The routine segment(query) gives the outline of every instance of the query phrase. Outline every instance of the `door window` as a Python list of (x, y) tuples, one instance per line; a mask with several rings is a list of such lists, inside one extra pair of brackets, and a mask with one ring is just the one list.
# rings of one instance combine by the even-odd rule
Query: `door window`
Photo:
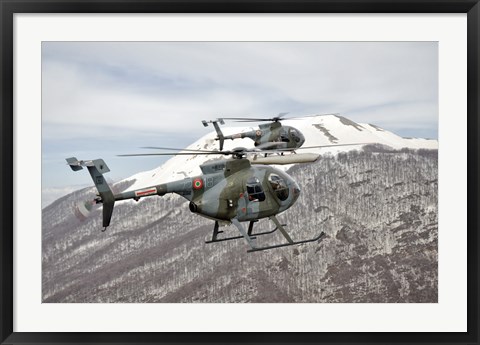
[(276, 196), (282, 201), (286, 200), (288, 198), (289, 194), (289, 190), (285, 180), (278, 175), (276, 174), (270, 174), (268, 179), (271, 186)]
[(250, 201), (264, 201), (265, 199), (265, 194), (261, 185), (260, 181), (255, 177), (250, 177), (247, 181), (247, 190), (248, 196)]

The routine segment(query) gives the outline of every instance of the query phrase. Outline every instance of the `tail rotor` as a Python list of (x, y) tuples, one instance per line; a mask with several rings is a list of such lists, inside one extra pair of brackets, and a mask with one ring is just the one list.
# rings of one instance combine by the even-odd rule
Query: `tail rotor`
[(74, 211), (74, 213), (77, 218), (78, 219), (83, 222), (84, 221), (89, 217), (92, 211), (94, 204), (95, 204), (93, 200), (90, 200), (86, 201), (81, 201), (75, 204)]

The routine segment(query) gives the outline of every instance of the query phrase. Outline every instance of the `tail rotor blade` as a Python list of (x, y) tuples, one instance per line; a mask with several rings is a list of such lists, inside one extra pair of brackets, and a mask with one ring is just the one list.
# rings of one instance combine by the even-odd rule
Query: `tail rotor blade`
[(76, 204), (74, 208), (74, 213), (77, 219), (81, 221), (85, 221), (91, 214), (93, 207), (95, 203), (94, 200), (90, 200), (86, 201), (81, 201)]

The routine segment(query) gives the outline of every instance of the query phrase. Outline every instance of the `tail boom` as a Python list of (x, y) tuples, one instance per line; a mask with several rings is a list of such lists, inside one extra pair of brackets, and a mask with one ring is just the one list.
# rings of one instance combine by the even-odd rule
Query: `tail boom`
[(74, 157), (65, 159), (73, 171), (83, 170), (83, 166), (87, 168), (98, 192), (98, 197), (93, 200), (98, 204), (103, 204), (103, 224), (104, 230), (109, 226), (116, 200), (117, 201), (132, 199), (137, 201), (141, 198), (155, 195), (162, 196), (168, 193), (175, 193), (180, 195), (191, 201), (192, 196), (192, 178), (186, 178), (182, 180), (170, 182), (140, 189), (114, 194), (108, 185), (102, 174), (110, 171), (105, 162), (101, 159), (86, 161), (79, 161)]

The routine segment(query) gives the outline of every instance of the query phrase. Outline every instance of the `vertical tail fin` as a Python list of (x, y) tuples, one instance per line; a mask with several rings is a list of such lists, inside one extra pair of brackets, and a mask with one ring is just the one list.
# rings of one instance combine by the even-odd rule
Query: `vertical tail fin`
[(107, 183), (103, 175), (105, 173), (110, 171), (103, 159), (98, 159), (90, 161), (79, 161), (74, 157), (65, 159), (73, 171), (78, 171), (83, 169), (83, 167), (87, 167), (88, 170), (100, 196), (95, 202), (103, 204), (103, 223), (104, 231), (109, 226), (113, 211), (115, 200), (114, 195)]
[(206, 128), (208, 125), (208, 123), (212, 123), (217, 133), (217, 138), (215, 139), (220, 141), (220, 151), (224, 150), (223, 149), (224, 143), (225, 138), (218, 124), (218, 123), (223, 124), (224, 124), (224, 120), (222, 118), (218, 118), (220, 119), (209, 121), (207, 121), (203, 120), (202, 123)]

